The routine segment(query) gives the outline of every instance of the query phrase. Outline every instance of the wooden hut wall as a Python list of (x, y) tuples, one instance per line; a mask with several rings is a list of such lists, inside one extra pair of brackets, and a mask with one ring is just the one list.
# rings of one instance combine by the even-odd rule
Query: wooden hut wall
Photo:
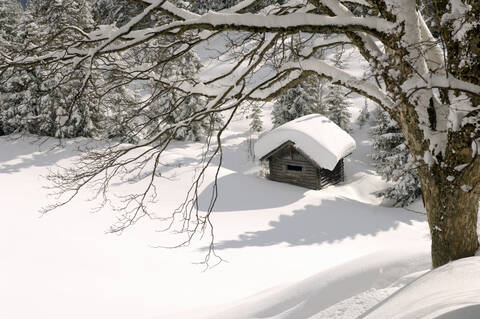
[(320, 187), (318, 175), (318, 169), (307, 159), (294, 148), (288, 145), (287, 147), (272, 155), (269, 160), (270, 179), (276, 181), (289, 183), (313, 189), (319, 189)]
[(291, 145), (287, 145), (280, 150), (276, 152), (269, 157), (269, 171), (270, 169), (269, 179), (276, 181), (290, 183), (312, 189), (320, 189), (328, 185), (336, 184), (344, 180), (344, 163), (343, 159), (340, 160), (332, 171), (325, 169), (319, 168), (308, 158), (299, 152)]
[(326, 169), (319, 169), (319, 180), (320, 188), (322, 188), (328, 185), (332, 185), (337, 184), (344, 181), (344, 161), (342, 158), (337, 164), (335, 168), (331, 171)]

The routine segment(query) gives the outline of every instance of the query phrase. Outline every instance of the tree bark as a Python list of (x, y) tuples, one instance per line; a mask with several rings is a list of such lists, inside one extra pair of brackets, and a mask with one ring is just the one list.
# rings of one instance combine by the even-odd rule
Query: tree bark
[(418, 116), (413, 106), (406, 103), (399, 108), (398, 121), (407, 140), (411, 153), (421, 165), (418, 169), (421, 185), (423, 200), (427, 214), (431, 237), (431, 254), (433, 267), (438, 267), (454, 260), (475, 255), (479, 245), (477, 235), (477, 218), (479, 206), (480, 176), (480, 157), (472, 152), (472, 136), (475, 136), (475, 126), (471, 124), (464, 126), (462, 131), (449, 131), (446, 148), (444, 153), (432, 159), (430, 165), (424, 162), (424, 155), (428, 151), (429, 147), (419, 126)]
[(454, 260), (466, 257), (473, 256), (478, 248), (477, 227), (477, 217), (479, 204), (478, 199), (478, 194), (471, 190), (463, 189), (453, 181), (451, 182), (447, 180), (448, 175), (445, 169), (438, 166), (428, 169), (427, 167), (419, 169), (419, 174), (422, 186), (422, 191), (424, 203), (427, 213), (432, 242), (431, 247), (432, 263), (433, 267), (437, 267)]

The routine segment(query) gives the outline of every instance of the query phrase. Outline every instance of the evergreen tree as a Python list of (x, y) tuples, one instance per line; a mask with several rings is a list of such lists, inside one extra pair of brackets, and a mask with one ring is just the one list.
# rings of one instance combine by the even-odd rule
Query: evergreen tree
[[(138, 2), (127, 0), (95, 0), (92, 5), (92, 15), (96, 25), (109, 25), (113, 24), (117, 27), (121, 27), (130, 21), (134, 17), (143, 12), (147, 5)], [(135, 30), (154, 26), (162, 18), (157, 13), (153, 12), (137, 24), (133, 29)]]
[(392, 120), (387, 112), (377, 108), (375, 113), (376, 125), (370, 129), (370, 133), (373, 139), (373, 145), (374, 153), (370, 155), (373, 161), (378, 174), (388, 181), (394, 182), (394, 184), (383, 191), (378, 193), (378, 196), (383, 196), (393, 200), (396, 206), (404, 206), (409, 204), (415, 200), (421, 193), (420, 184), (413, 160), (405, 143), (405, 139), (397, 123)]
[[(192, 115), (200, 109), (206, 103), (205, 99), (194, 96), (189, 96), (177, 90), (173, 90), (163, 84), (153, 83), (152, 91), (166, 92), (160, 94), (158, 99), (150, 110), (151, 114), (148, 117), (156, 116), (161, 123), (159, 124), (174, 124), (184, 120)], [(178, 81), (184, 81), (193, 84), (191, 75), (197, 73), (201, 65), (199, 58), (193, 53), (189, 53), (184, 55), (178, 59), (173, 60), (169, 63), (169, 67), (161, 70), (163, 77), (175, 79)], [(206, 135), (210, 134), (212, 130), (217, 128), (221, 121), (220, 115), (216, 114), (211, 116), (208, 116), (201, 120), (192, 122), (188, 127), (182, 127), (176, 134), (175, 138), (181, 140), (186, 140), (197, 141)], [(168, 113), (166, 117), (160, 115)]]
[(285, 123), (308, 114), (317, 113), (323, 114), (324, 110), (322, 105), (319, 102), (317, 84), (318, 78), (311, 77), (304, 82), (296, 86), (285, 91), (276, 101), (273, 106), (272, 115), (272, 122), (275, 128)]
[[(16, 0), (2, 0), (0, 3), (0, 53), (7, 56), (14, 56), (14, 45), (13, 41), (15, 38), (16, 30), (18, 26), (21, 15), (21, 8), (19, 4)], [(7, 109), (4, 105), (2, 95), (7, 91), (7, 79), (13, 75), (13, 71), (7, 71), (0, 77), (0, 135), (5, 134), (5, 130), (2, 118)]]
[(190, 9), (195, 12), (200, 13), (204, 13), (210, 10), (217, 11), (219, 11), (232, 6), (238, 3), (241, 0), (190, 0)]
[(361, 127), (369, 120), (370, 116), (370, 114), (368, 110), (368, 103), (366, 97), (365, 100), (364, 106), (361, 111), (359, 115), (357, 120), (359, 124), (360, 128)]
[(113, 24), (119, 27), (124, 25), (133, 17), (137, 14), (141, 13), (142, 7), (137, 3), (131, 1), (125, 0), (96, 0), (92, 6), (92, 15), (94, 20), (97, 25), (108, 25)]
[[(4, 106), (0, 116), (5, 133), (22, 132), (59, 137), (93, 136), (98, 134), (98, 128), (102, 115), (98, 107), (98, 100), (92, 87), (96, 75), (92, 75), (90, 83), (84, 83), (86, 70), (69, 66), (52, 64), (47, 67), (43, 65), (38, 65), (31, 68), (10, 74), (5, 81), (5, 88), (0, 103)], [(30, 3), (26, 12), (22, 17), (16, 41), (19, 52), (29, 51), (38, 54), (43, 54), (43, 44), (47, 41), (54, 45), (61, 46), (64, 42), (75, 41), (79, 36), (75, 31), (69, 30), (65, 31), (65, 26), (74, 25), (88, 31), (93, 28), (93, 20), (90, 14), (90, 7), (87, 0), (74, 0), (70, 1), (54, 0), (37, 0)], [(58, 35), (52, 40), (52, 35)]]
[(327, 109), (327, 117), (344, 130), (348, 132), (351, 130), (350, 125), (350, 121), (351, 115), (348, 109), (350, 106), (350, 102), (346, 99), (345, 94), (345, 90), (341, 87), (337, 85), (331, 85), (325, 98), (325, 102)]
[[(205, 104), (205, 100), (198, 97), (188, 96), (177, 90), (173, 90), (165, 83), (153, 81), (147, 87), (147, 95), (151, 96), (145, 104), (141, 111), (131, 115), (129, 109), (123, 109), (122, 105), (128, 105), (132, 95), (128, 87), (117, 88), (115, 96), (103, 100), (127, 101), (127, 103), (117, 102), (106, 107), (112, 111), (107, 113), (112, 117), (111, 123), (107, 125), (109, 137), (116, 137), (129, 142), (134, 142), (139, 139), (146, 138), (161, 129), (165, 125), (177, 123), (187, 118), (199, 110), (201, 106)], [(190, 52), (176, 59), (169, 59), (179, 46), (168, 46), (163, 47), (162, 43), (169, 42), (166, 38), (159, 37), (149, 43), (124, 54), (121, 59), (129, 60), (133, 64), (146, 64), (151, 65), (156, 78), (167, 78), (174, 82), (187, 82), (192, 84), (192, 74), (196, 74), (201, 66), (200, 61), (195, 53)], [(114, 24), (118, 27), (122, 26), (135, 16), (143, 11), (145, 7), (137, 3), (126, 0), (97, 0), (93, 5), (93, 14), (96, 24)], [(194, 121), (187, 127), (180, 128), (173, 137), (180, 140), (188, 140), (197, 141), (207, 134), (221, 122), (220, 115), (208, 116), (200, 121)], [(166, 19), (152, 14), (144, 19), (136, 28), (152, 27)], [(168, 65), (157, 68), (154, 66), (161, 60), (169, 60)]]
[[(350, 103), (346, 97), (346, 90), (342, 87), (338, 85), (329, 85), (327, 88), (327, 93), (324, 99), (325, 106), (327, 110), (325, 115), (336, 124), (343, 129), (349, 133), (351, 129), (350, 124), (351, 115), (348, 109), (350, 107)], [(343, 63), (342, 58), (344, 52), (343, 48), (337, 48), (332, 60), (336, 67), (343, 69), (344, 67)]]
[(263, 123), (260, 117), (262, 112), (262, 108), (260, 104), (256, 103), (252, 104), (252, 108), (249, 118), (250, 116), (251, 121), (250, 122), (250, 130), (253, 132), (261, 132), (263, 128)]
[(17, 28), (20, 18), (22, 11), (21, 7), (16, 0), (2, 0), (0, 3), (0, 37), (5, 41), (13, 41), (15, 32)]
[[(105, 113), (103, 118), (101, 135), (110, 139), (116, 139), (126, 143), (135, 143), (139, 142), (140, 137), (135, 129), (139, 122), (138, 117), (138, 112), (131, 106), (139, 104), (140, 97), (135, 92), (124, 85), (120, 85), (106, 93), (102, 93), (100, 101), (101, 106)], [(110, 74), (103, 74), (103, 79), (115, 81), (111, 79), (112, 75)]]
[[(202, 14), (210, 10), (215, 11), (219, 11), (224, 9), (229, 8), (239, 3), (241, 0), (187, 0), (189, 3), (189, 9), (195, 12)], [(252, 12), (257, 12), (261, 9), (271, 5), (278, 4), (284, 4), (286, 0), (263, 0), (256, 5), (252, 7)]]

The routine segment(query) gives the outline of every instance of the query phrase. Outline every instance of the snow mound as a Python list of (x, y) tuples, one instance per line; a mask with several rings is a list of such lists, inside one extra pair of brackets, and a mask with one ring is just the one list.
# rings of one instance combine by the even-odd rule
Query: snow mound
[(344, 158), (355, 150), (356, 146), (355, 140), (347, 133), (329, 119), (319, 114), (311, 114), (299, 118), (289, 122), (261, 136), (255, 145), (255, 157), (262, 158), (266, 155), (280, 146), (284, 143), (290, 141), (294, 143), (297, 148), (307, 155), (321, 167), (326, 169), (333, 170), (340, 159)]
[[(418, 251), (410, 255), (411, 251), (389, 251), (385, 250), (363, 256), (335, 266), (334, 270), (330, 269), (309, 277), (299, 282), (274, 288), (246, 299), (234, 307), (227, 309), (204, 319), (246, 319), (268, 318), (273, 319), (300, 319), (355, 318), (359, 316), (358, 310), (366, 310), (381, 299), (385, 299), (385, 290), (396, 290), (395, 286), (404, 284), (395, 281), (400, 277), (410, 283), (411, 279), (405, 276), (428, 267), (430, 262), (424, 252)], [(339, 303), (344, 303), (341, 307), (329, 312), (329, 308)], [(355, 300), (354, 296), (362, 296)]]
[(451, 319), (458, 318), (467, 319), (480, 318), (480, 257), (471, 257), (458, 260), (431, 271), (410, 284), (406, 286), (371, 310), (362, 317), (366, 319), (387, 318), (407, 319), (412, 318), (432, 318)]

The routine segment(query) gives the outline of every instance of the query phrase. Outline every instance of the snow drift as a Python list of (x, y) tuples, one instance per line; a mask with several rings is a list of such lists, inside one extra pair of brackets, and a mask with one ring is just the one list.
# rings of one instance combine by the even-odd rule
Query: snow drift
[(431, 271), (410, 284), (406, 286), (364, 315), (362, 318), (369, 319), (391, 318), (404, 319), (422, 318), (426, 319), (430, 318), (453, 319), (457, 318), (468, 319), (475, 319), (480, 318), (480, 257), (471, 257), (458, 260)]

